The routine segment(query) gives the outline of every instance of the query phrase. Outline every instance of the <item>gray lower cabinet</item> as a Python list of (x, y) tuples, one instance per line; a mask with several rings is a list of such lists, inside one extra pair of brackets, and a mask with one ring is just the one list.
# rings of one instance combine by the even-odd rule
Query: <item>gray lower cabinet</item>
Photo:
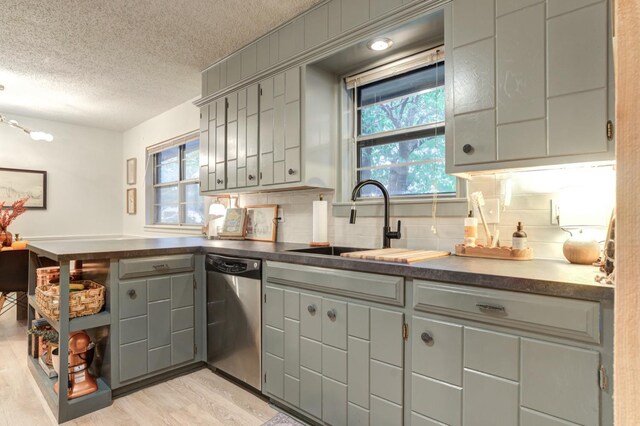
[(600, 391), (598, 377), (601, 356), (598, 351), (574, 346), (570, 343), (555, 343), (515, 334), (508, 334), (449, 320), (442, 320), (414, 314), (411, 326), (412, 361), (411, 382), (411, 398), (412, 423), (417, 425), (428, 424), (467, 425), (567, 424), (600, 425)]
[(194, 273), (184, 273), (131, 280), (120, 280), (119, 285), (118, 303), (119, 335), (119, 383), (126, 383), (172, 367), (183, 364), (194, 359), (195, 353), (194, 326)]
[(267, 282), (264, 288), (265, 295), (263, 311), (264, 327), (264, 391), (267, 395), (283, 402), (318, 421), (332, 425), (399, 425), (403, 423), (403, 389), (404, 341), (402, 335), (404, 316), (403, 312), (371, 306), (365, 302), (355, 302), (336, 296), (291, 288)]

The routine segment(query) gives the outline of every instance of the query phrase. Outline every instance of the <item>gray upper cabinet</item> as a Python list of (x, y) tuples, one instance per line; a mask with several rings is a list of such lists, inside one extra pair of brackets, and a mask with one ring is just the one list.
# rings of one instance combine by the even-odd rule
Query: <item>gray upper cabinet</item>
[(608, 95), (612, 89), (607, 72), (610, 61), (607, 0), (579, 2), (580, 6), (552, 0), (457, 0), (445, 8), (445, 38), (447, 69), (447, 103), (446, 120), (448, 173), (468, 173), (516, 167), (535, 167), (579, 162), (613, 160), (613, 146), (606, 136), (606, 123), (612, 116)]
[(260, 170), (261, 174), (260, 185), (280, 184), (300, 181), (301, 177), (300, 162), (301, 129), (300, 117), (301, 113), (300, 90), (300, 68), (297, 67), (260, 82)]
[(226, 89), (244, 82), (251, 83), (251, 79), (257, 80), (262, 72), (283, 65), (301, 55), (314, 56), (314, 48), (329, 42), (339, 42), (341, 37), (378, 21), (390, 13), (412, 3), (430, 3), (417, 0), (333, 0), (327, 1), (295, 18), (219, 62), (202, 71), (202, 98), (215, 97), (218, 92), (223, 95)]

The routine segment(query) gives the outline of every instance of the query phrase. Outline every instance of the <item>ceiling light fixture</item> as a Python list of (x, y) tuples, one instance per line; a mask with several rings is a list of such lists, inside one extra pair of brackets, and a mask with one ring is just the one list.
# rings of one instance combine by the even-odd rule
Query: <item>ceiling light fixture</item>
[(31, 139), (38, 141), (45, 141), (49, 142), (53, 141), (53, 136), (49, 133), (38, 131), (33, 131), (26, 128), (22, 126), (15, 120), (8, 120), (4, 115), (0, 114), (0, 123), (3, 123), (11, 127), (21, 130), (26, 133), (30, 135)]
[(394, 42), (390, 39), (386, 38), (377, 38), (370, 41), (367, 45), (369, 49), (376, 51), (380, 51), (385, 50), (392, 46)]

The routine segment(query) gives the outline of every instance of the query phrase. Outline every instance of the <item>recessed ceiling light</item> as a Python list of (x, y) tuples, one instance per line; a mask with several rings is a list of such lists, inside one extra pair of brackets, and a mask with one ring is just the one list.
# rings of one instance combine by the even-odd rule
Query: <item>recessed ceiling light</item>
[(385, 38), (377, 38), (370, 41), (367, 45), (369, 49), (376, 51), (380, 51), (385, 50), (392, 46), (393, 42), (391, 39)]

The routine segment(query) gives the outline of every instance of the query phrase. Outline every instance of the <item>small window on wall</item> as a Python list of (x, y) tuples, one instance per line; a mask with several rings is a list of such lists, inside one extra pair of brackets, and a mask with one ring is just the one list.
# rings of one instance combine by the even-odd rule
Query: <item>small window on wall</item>
[(197, 133), (163, 145), (162, 149), (151, 154), (153, 167), (153, 224), (162, 225), (202, 225), (205, 221), (203, 197), (199, 195), (199, 137)]
[[(391, 196), (413, 196), (456, 195), (456, 178), (445, 173), (445, 118), (444, 61), (441, 49), (437, 49), (375, 69), (347, 78), (347, 87), (354, 90), (355, 107), (356, 175), (357, 180), (374, 179), (383, 183)], [(371, 186), (362, 188), (361, 197), (373, 197), (381, 195), (378, 190)]]

